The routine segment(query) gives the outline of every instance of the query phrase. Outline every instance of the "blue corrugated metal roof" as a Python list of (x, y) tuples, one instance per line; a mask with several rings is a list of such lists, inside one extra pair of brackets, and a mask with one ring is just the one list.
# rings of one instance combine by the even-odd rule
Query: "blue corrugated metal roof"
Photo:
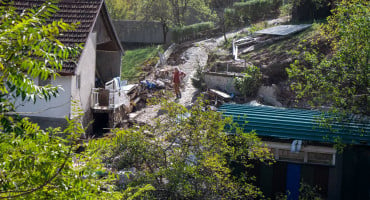
[(256, 131), (257, 135), (262, 136), (268, 136), (283, 139), (296, 139), (323, 142), (334, 142), (339, 137), (343, 143), (352, 144), (363, 144), (370, 145), (370, 127), (369, 123), (350, 121), (352, 122), (336, 122), (330, 124), (331, 128), (320, 127), (319, 118), (324, 114), (327, 118), (329, 115), (321, 112), (308, 110), (285, 108), (279, 108), (267, 106), (257, 106), (242, 104), (224, 104), (218, 110), (223, 113), (224, 116), (232, 117), (234, 122), (237, 122), (244, 130), (248, 132), (252, 130)]

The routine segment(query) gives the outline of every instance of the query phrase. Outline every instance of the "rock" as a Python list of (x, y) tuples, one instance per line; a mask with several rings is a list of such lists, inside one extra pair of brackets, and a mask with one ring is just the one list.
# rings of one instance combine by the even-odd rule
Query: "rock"
[(282, 104), (278, 101), (277, 100), (277, 96), (279, 93), (279, 88), (274, 84), (270, 85), (272, 86), (261, 86), (258, 91), (257, 96), (261, 99), (263, 103), (269, 105), (278, 107), (282, 107)]

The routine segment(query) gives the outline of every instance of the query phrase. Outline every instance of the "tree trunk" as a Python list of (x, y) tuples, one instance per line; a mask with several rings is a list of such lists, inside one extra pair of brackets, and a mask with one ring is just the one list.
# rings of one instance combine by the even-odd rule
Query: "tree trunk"
[(166, 22), (162, 22), (162, 26), (163, 36), (163, 44), (166, 44), (167, 40), (168, 27)]

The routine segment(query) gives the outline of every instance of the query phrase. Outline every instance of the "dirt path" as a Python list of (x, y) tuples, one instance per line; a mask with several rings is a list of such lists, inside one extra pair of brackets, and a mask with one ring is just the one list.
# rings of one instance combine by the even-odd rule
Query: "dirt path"
[(200, 45), (199, 46), (195, 46), (188, 49), (184, 52), (182, 56), (184, 57), (185, 63), (181, 65), (177, 66), (180, 70), (186, 73), (188, 75), (184, 78), (183, 83), (184, 87), (181, 89), (182, 95), (182, 97), (178, 100), (176, 100), (178, 103), (184, 106), (188, 106), (193, 102), (193, 98), (197, 93), (197, 89), (193, 87), (191, 79), (194, 75), (196, 71), (196, 70), (199, 66), (203, 67), (207, 64), (208, 56), (208, 52), (206, 48)]
[[(224, 36), (213, 39), (209, 39), (194, 43), (194, 46), (188, 49), (184, 52), (182, 56), (186, 63), (177, 66), (180, 70), (185, 72), (188, 76), (183, 80), (184, 88), (181, 89), (182, 93), (182, 98), (178, 100), (178, 103), (186, 107), (196, 100), (195, 98), (197, 95), (197, 89), (193, 87), (192, 82), (191, 84), (191, 79), (195, 74), (198, 67), (203, 67), (207, 64), (208, 58), (209, 53), (213, 51), (225, 51), (217, 48), (224, 43)], [(227, 34), (227, 38), (232, 38), (238, 33), (246, 29), (243, 29), (238, 31)]]

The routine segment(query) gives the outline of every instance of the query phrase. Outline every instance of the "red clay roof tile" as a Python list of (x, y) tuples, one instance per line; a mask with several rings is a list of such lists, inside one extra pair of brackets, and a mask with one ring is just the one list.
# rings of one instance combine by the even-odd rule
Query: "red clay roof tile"
[[(68, 23), (75, 22), (80, 22), (80, 24), (76, 30), (63, 32), (63, 34), (57, 38), (64, 44), (70, 46), (77, 44), (86, 42), (89, 34), (93, 27), (95, 21), (98, 15), (103, 2), (103, 0), (60, 0), (60, 2), (56, 4), (60, 9), (55, 15), (51, 17), (48, 21), (54, 21), (58, 20), (63, 19), (63, 21)], [(34, 7), (38, 7), (42, 5), (46, 0), (13, 0), (14, 4), (13, 4), (18, 10), (22, 10)], [(65, 63), (61, 72), (63, 74), (73, 74), (77, 64), (72, 63)]]

